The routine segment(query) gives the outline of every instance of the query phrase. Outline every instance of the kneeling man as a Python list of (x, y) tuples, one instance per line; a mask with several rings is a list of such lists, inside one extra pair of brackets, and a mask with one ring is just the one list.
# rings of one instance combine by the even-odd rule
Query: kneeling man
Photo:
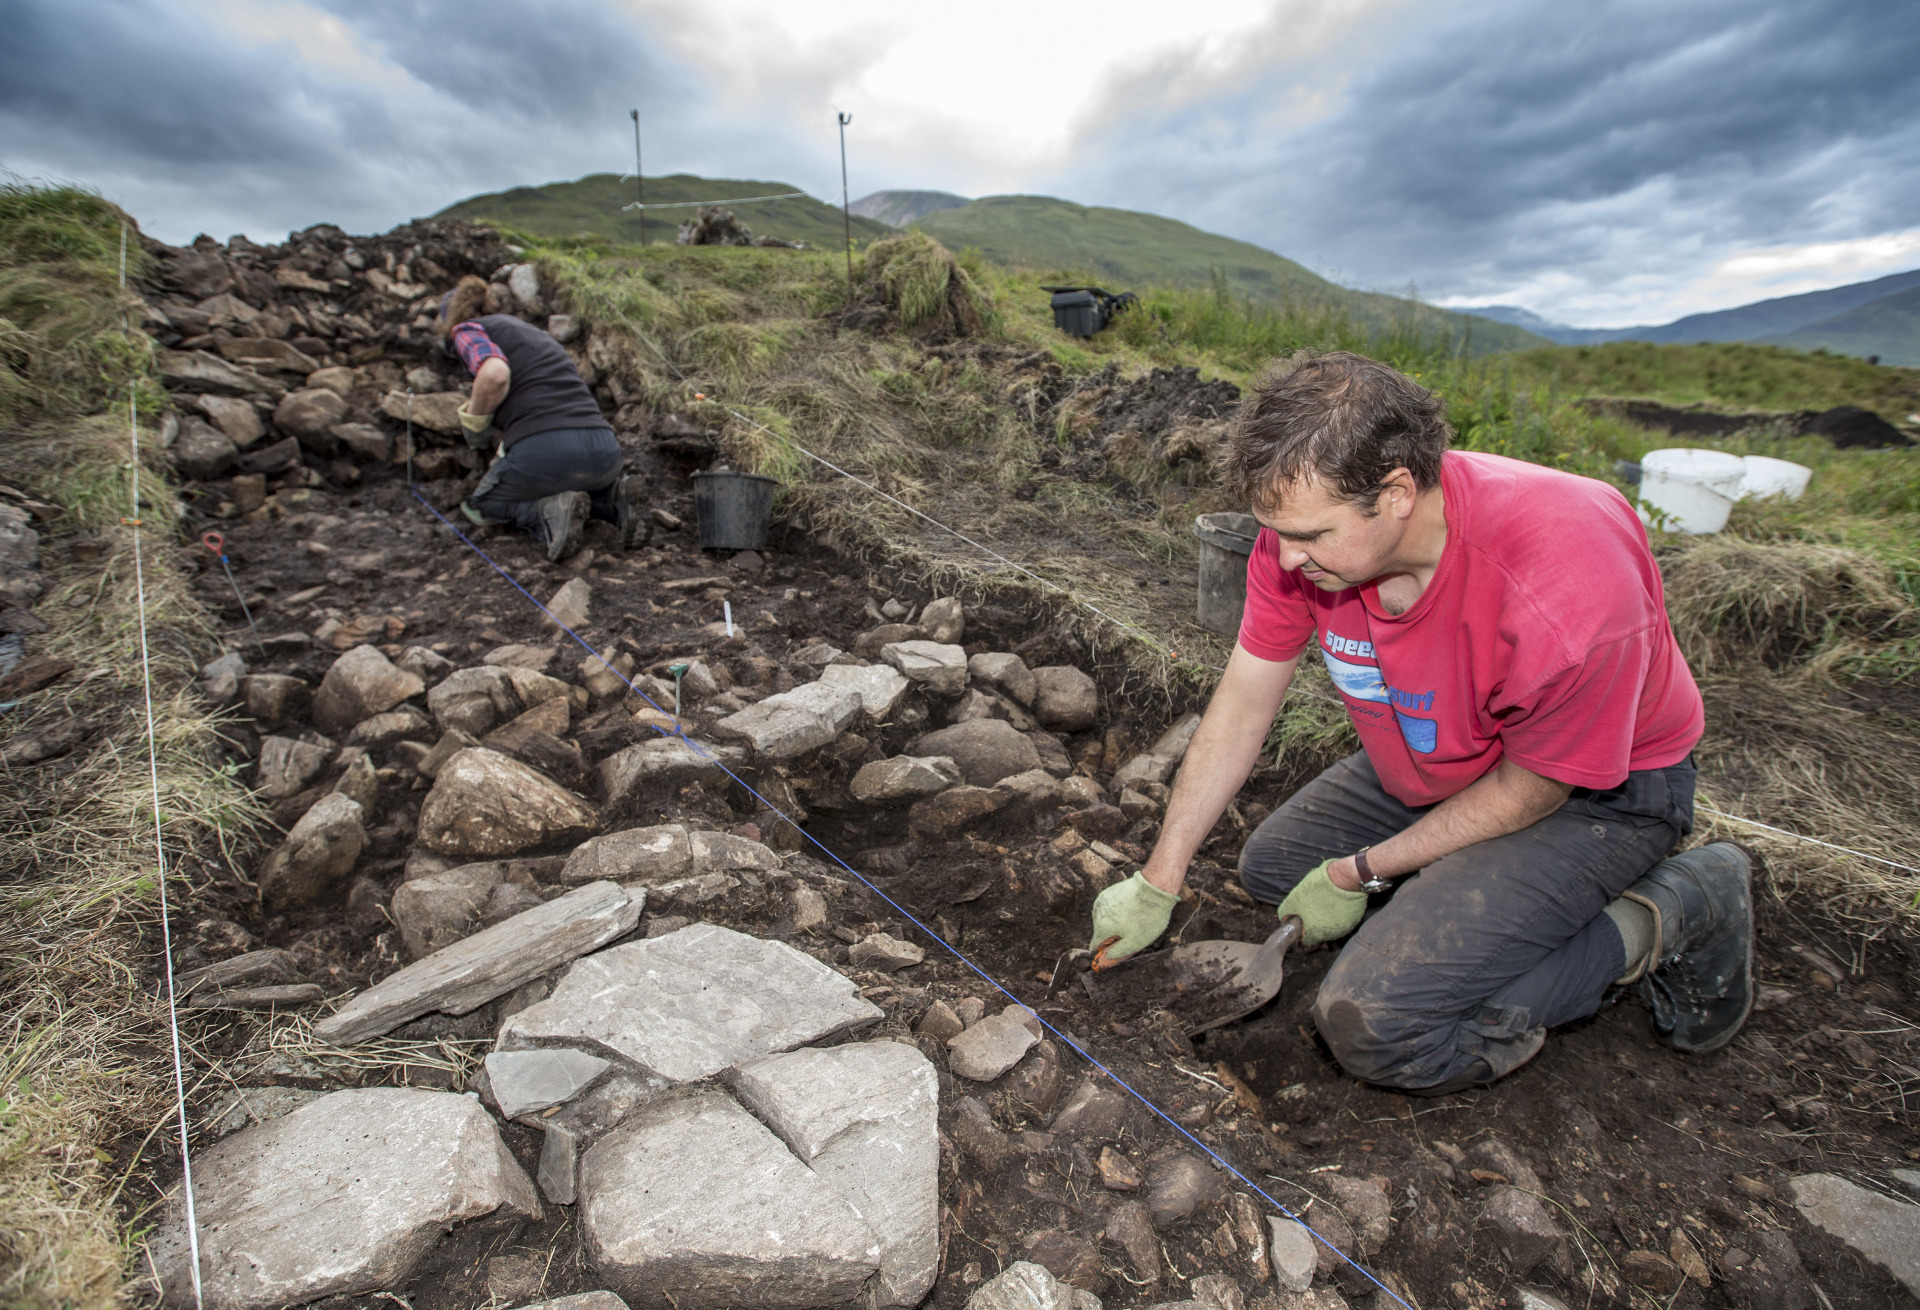
[(1308, 944), (1348, 937), (1315, 1002), (1316, 1024), (1338, 1061), (1358, 1079), (1433, 1095), (1501, 1078), (1540, 1051), (1548, 1028), (1593, 1014), (1611, 986), (1639, 984), (1663, 1041), (1684, 1051), (1709, 1052), (1731, 1040), (1752, 1009), (1750, 858), (1728, 841), (1672, 854), (1690, 831), (1702, 700), (1674, 638), (1646, 532), (1625, 497), (1605, 483), (1505, 457), (1447, 450), (1451, 433), (1435, 396), (1387, 365), (1337, 352), (1261, 380), (1243, 404), (1223, 465), (1225, 488), (1251, 506), (1263, 528), (1249, 563), (1247, 608), (1236, 648), (1185, 760), (1156, 847), (1143, 872), (1099, 896), (1092, 942), (1112, 961), (1144, 948), (1165, 930), (1192, 856), (1251, 771), (1301, 658), (1316, 647), (1364, 746), (1297, 792), (1253, 833), (1240, 855), (1241, 881), (1257, 898), (1301, 919)]

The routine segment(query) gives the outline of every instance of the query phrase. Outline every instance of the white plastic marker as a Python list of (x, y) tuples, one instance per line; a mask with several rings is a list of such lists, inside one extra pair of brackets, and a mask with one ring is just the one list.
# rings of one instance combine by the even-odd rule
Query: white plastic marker
[(734, 627), (731, 612), (730, 601), (723, 601), (723, 608), (726, 630), (726, 634), (730, 639), (734, 634)]

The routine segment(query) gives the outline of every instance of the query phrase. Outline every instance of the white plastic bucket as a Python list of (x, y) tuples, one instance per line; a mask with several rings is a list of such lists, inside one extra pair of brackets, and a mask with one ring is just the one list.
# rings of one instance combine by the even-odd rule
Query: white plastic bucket
[(1744, 470), (1741, 499), (1779, 496), (1789, 500), (1799, 500), (1809, 484), (1812, 473), (1810, 467), (1771, 457), (1748, 455), (1743, 458)]
[(1664, 512), (1671, 528), (1694, 534), (1716, 533), (1723, 529), (1734, 503), (1741, 496), (1747, 468), (1744, 459), (1724, 452), (1690, 448), (1672, 448), (1649, 452), (1641, 461), (1640, 499), (1646, 505)]

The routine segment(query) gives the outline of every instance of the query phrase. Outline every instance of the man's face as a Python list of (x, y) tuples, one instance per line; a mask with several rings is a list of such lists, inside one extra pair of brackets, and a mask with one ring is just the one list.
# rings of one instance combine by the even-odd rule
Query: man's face
[(1384, 492), (1380, 500), (1382, 512), (1370, 517), (1349, 501), (1334, 497), (1317, 478), (1305, 478), (1284, 488), (1278, 507), (1254, 510), (1258, 522), (1277, 533), (1281, 568), (1296, 571), (1321, 590), (1338, 591), (1361, 585), (1385, 573), (1405, 532), (1404, 516), (1394, 512), (1394, 495)]

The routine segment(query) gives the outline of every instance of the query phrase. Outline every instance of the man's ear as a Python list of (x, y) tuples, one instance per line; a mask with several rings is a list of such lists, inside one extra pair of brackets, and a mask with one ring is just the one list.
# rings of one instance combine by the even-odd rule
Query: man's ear
[(1384, 494), (1386, 498), (1388, 512), (1398, 519), (1404, 520), (1411, 516), (1417, 503), (1419, 492), (1417, 481), (1408, 469), (1402, 467), (1396, 469), (1383, 480)]

